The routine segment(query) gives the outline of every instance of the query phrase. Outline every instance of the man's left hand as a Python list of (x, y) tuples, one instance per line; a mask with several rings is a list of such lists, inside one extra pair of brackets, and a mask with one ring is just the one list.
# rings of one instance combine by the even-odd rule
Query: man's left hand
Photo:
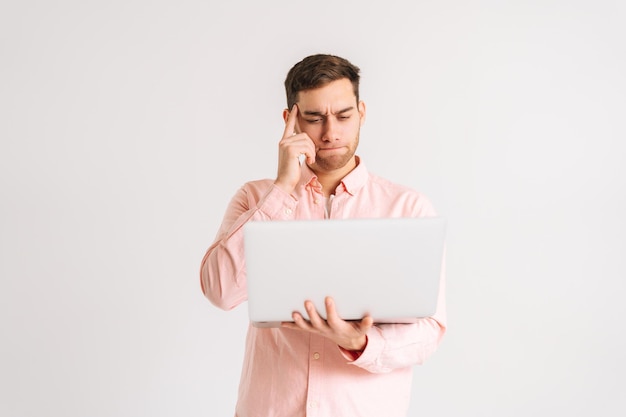
[(326, 321), (321, 317), (314, 306), (313, 302), (307, 300), (304, 305), (310, 320), (306, 320), (299, 312), (293, 312), (294, 323), (283, 322), (282, 327), (294, 329), (299, 329), (321, 335), (331, 340), (344, 349), (351, 351), (360, 351), (364, 350), (367, 343), (367, 339), (366, 335), (373, 325), (373, 320), (371, 316), (365, 316), (359, 321), (346, 321), (340, 318), (335, 307), (334, 300), (330, 297), (326, 297), (325, 301), (326, 317)]

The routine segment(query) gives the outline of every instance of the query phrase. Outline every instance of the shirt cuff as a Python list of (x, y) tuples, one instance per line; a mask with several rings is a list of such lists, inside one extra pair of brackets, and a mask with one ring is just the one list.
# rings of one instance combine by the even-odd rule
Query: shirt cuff
[(367, 364), (375, 362), (382, 352), (384, 350), (385, 342), (380, 330), (378, 327), (374, 326), (367, 334), (367, 343), (365, 349), (350, 363), (357, 366), (361, 366)]
[(258, 209), (264, 213), (272, 220), (290, 220), (294, 219), (295, 211), (298, 201), (291, 195), (287, 193), (274, 184), (265, 195), (260, 200), (258, 204)]

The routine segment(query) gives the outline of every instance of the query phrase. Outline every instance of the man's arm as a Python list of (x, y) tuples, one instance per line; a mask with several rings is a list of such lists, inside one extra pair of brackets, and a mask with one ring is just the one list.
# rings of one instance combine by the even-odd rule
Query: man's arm
[(270, 180), (247, 183), (239, 190), (232, 199), (227, 209), (221, 226), (213, 243), (207, 251), (202, 261), (200, 271), (201, 286), (204, 294), (214, 305), (228, 311), (247, 299), (247, 291), (243, 235), (243, 226), (249, 221), (281, 220), (289, 218), (289, 214), (295, 210), (296, 200), (274, 185)]
[(366, 316), (360, 321), (344, 321), (337, 314), (333, 300), (329, 297), (325, 301), (327, 321), (321, 317), (313, 304), (309, 301), (305, 302), (305, 308), (310, 320), (305, 320), (301, 313), (293, 313), (294, 323), (282, 323), (283, 327), (302, 330), (324, 336), (336, 343), (342, 353), (350, 363), (374, 373), (380, 373), (389, 372), (395, 369), (421, 364), (436, 350), (446, 331), (445, 295), (445, 271), (443, 265), (436, 313), (431, 317), (419, 319), (416, 323), (404, 324), (385, 324), (373, 325), (372, 317)]
[(282, 137), (278, 145), (279, 153), (277, 176), (276, 181), (260, 181), (248, 183), (238, 191), (230, 203), (215, 241), (207, 251), (202, 261), (200, 274), (202, 290), (209, 300), (218, 307), (229, 311), (247, 299), (247, 293), (242, 230), (244, 224), (249, 221), (282, 220), (292, 220), (297, 202), (291, 195), (300, 178), (300, 165), (299, 156), (303, 154), (309, 163), (315, 162), (315, 146), (306, 133), (301, 133), (297, 123), (298, 109), (295, 104), (292, 110), (284, 112), (285, 126)]
[(445, 334), (447, 325), (445, 299), (445, 273), (442, 269), (437, 309), (436, 313), (431, 317), (419, 319), (416, 323), (404, 324), (382, 324), (373, 326), (368, 333), (368, 344), (364, 350), (352, 364), (374, 373), (380, 373), (389, 372), (395, 369), (424, 363), (437, 349)]

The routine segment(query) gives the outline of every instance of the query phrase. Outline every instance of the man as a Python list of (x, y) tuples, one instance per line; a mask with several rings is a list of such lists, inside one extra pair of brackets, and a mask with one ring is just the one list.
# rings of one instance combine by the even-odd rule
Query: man
[[(249, 221), (369, 217), (415, 217), (436, 215), (430, 203), (422, 194), (370, 174), (356, 153), (360, 131), (366, 112), (365, 104), (359, 98), (359, 68), (342, 58), (329, 55), (312, 55), (296, 64), (288, 73), (285, 83), (288, 107), (284, 111), (285, 129), (280, 143), (277, 178), (248, 182), (239, 189), (231, 201), (215, 240), (203, 259), (201, 267), (201, 283), (204, 294), (218, 307), (229, 311), (247, 299), (242, 226)], [(237, 417), (349, 416), (406, 417), (411, 389), (412, 365), (419, 364), (435, 351), (446, 329), (443, 279), (437, 312), (433, 317), (420, 319), (417, 323), (374, 325), (370, 316), (358, 321), (344, 321), (337, 315), (333, 299), (327, 298), (324, 306), (316, 306), (307, 301), (303, 307), (306, 314), (293, 313), (293, 323), (283, 323), (280, 328), (258, 328), (249, 326), (236, 411)], [(324, 247), (311, 256), (311, 262), (324, 262)], [(327, 321), (318, 314), (319, 308), (325, 308)]]

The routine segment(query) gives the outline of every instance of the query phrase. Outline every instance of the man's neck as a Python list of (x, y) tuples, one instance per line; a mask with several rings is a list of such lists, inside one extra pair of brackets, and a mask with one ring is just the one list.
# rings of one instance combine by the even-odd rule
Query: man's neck
[(318, 180), (322, 186), (322, 190), (324, 197), (328, 198), (330, 195), (335, 194), (335, 191), (341, 182), (344, 176), (337, 178), (331, 178), (327, 176), (318, 174)]

